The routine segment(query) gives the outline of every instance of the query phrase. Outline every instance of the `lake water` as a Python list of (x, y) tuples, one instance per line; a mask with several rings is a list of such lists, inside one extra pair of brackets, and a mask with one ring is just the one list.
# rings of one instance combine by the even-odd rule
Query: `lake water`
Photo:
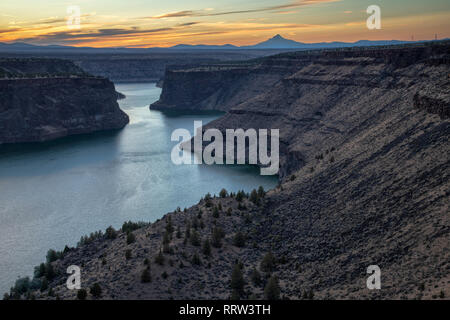
[(221, 116), (217, 114), (181, 115), (166, 115), (157, 111), (150, 111), (148, 105), (159, 98), (160, 90), (153, 84), (117, 84), (116, 89), (126, 95), (126, 99), (119, 101), (121, 107), (130, 117), (130, 124), (120, 131), (113, 133), (103, 133), (67, 138), (42, 144), (20, 145), (0, 149), (0, 294), (8, 290), (18, 276), (32, 275), (33, 267), (44, 261), (48, 248), (62, 250), (66, 244), (74, 247), (82, 235), (98, 230), (104, 230), (110, 225), (119, 228), (124, 221), (153, 221), (179, 206), (183, 208), (195, 204), (207, 192), (218, 193), (223, 187), (230, 191), (249, 190), (262, 185), (267, 189), (273, 188), (277, 182), (276, 177), (260, 176), (259, 169), (246, 166), (173, 165), (169, 154), (176, 143), (169, 140), (173, 129), (184, 128), (193, 132), (193, 120), (202, 120), (204, 124)]

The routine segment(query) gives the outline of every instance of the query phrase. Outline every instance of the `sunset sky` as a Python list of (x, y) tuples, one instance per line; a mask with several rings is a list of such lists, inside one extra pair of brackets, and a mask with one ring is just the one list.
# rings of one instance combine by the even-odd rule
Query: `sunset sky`
[[(18, 41), (46, 45), (51, 44), (100, 47), (153, 47), (157, 46), (164, 47), (182, 43), (189, 44), (220, 44), (251, 45), (278, 34), (290, 39), (303, 42), (378, 40), (396, 39), (401, 40), (415, 40), (434, 39), (436, 33), (439, 39), (450, 37), (450, 0), (276, 0), (218, 0), (214, 1), (194, 0), (167, 0), (163, 1), (143, 0), (76, 0), (72, 1), (58, 0), (0, 0), (0, 42), (13, 42)], [(368, 15), (365, 11), (369, 5), (377, 5), (381, 7), (382, 19), (382, 30), (370, 30), (365, 26)], [(76, 5), (81, 9), (81, 29), (70, 29), (67, 24), (68, 15), (67, 8)]]

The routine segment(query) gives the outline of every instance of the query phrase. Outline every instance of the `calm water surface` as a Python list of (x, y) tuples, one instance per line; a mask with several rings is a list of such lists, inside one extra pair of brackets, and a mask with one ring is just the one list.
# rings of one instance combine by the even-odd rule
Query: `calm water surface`
[(262, 184), (268, 190), (277, 184), (276, 177), (259, 176), (259, 169), (243, 166), (221, 166), (173, 165), (170, 159), (170, 153), (175, 143), (169, 140), (173, 129), (184, 128), (193, 131), (193, 120), (202, 120), (204, 124), (217, 118), (219, 114), (187, 115), (166, 115), (157, 111), (150, 111), (148, 105), (159, 98), (160, 90), (153, 84), (135, 84), (117, 84), (116, 89), (126, 95), (126, 99), (119, 101), (121, 107), (130, 117), (130, 124), (121, 131), (113, 133), (103, 133), (69, 138), (37, 145), (22, 145), (0, 149), (0, 293), (6, 292), (18, 276), (32, 275), (33, 267), (45, 260), (45, 254), (50, 247), (61, 251), (66, 244), (74, 246), (82, 235), (98, 230), (103, 230), (110, 225), (119, 228), (124, 221), (153, 221), (177, 207), (188, 207), (198, 202), (206, 192), (217, 193), (224, 187), (229, 191), (250, 190)]

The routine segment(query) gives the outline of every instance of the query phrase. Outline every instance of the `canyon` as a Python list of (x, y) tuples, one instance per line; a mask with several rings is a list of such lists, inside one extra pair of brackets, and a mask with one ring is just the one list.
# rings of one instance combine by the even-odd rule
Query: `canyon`
[[(76, 248), (67, 248), (58, 258), (48, 262), (55, 274), (49, 279), (41, 273), (33, 281), (47, 281), (52, 291), (35, 289), (27, 296), (39, 299), (77, 299), (77, 292), (68, 290), (65, 285), (67, 266), (81, 265), (84, 290), (97, 284), (102, 288), (102, 299), (265, 299), (267, 284), (276, 280), (280, 290), (279, 299), (440, 299), (449, 297), (450, 225), (449, 207), (450, 185), (450, 43), (445, 41), (419, 45), (292, 52), (245, 61), (168, 67), (165, 74), (161, 98), (149, 108), (160, 110), (226, 110), (225, 115), (207, 125), (204, 129), (280, 129), (280, 184), (267, 192), (255, 191), (249, 194), (221, 192), (220, 196), (207, 195), (197, 204), (184, 210), (177, 209), (151, 224), (124, 224), (120, 231), (94, 234)], [(366, 287), (367, 269), (372, 264), (381, 268), (381, 290), (370, 290)], [(238, 293), (233, 287), (231, 276), (237, 264), (245, 284)], [(6, 297), (20, 298), (26, 295), (15, 288)], [(208, 251), (206, 242), (215, 244)], [(101, 298), (90, 294), (89, 299)]]

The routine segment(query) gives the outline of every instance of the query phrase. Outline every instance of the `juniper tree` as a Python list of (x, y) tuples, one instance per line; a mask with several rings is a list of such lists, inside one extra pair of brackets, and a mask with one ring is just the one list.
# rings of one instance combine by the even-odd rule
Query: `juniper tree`
[(260, 267), (262, 271), (270, 273), (271, 272), (275, 269), (275, 259), (271, 251), (269, 251), (264, 257), (261, 262)]
[(203, 243), (202, 249), (202, 253), (206, 256), (210, 256), (211, 254), (211, 248), (210, 244), (209, 239), (205, 239), (205, 241)]
[(201, 260), (197, 253), (195, 253), (192, 258), (192, 264), (195, 265), (201, 265)]
[(242, 232), (238, 231), (235, 235), (233, 239), (233, 244), (237, 247), (244, 247), (245, 245), (246, 238), (244, 234)]
[(191, 234), (190, 239), (191, 244), (194, 246), (200, 246), (200, 241), (198, 233), (194, 230)]
[(151, 282), (152, 279), (151, 278), (150, 269), (149, 268), (145, 268), (142, 272), (141, 277), (141, 282), (143, 283), (147, 283)]
[(278, 300), (280, 297), (280, 289), (278, 279), (276, 276), (272, 276), (268, 281), (264, 289), (264, 295), (267, 300)]
[(231, 277), (231, 289), (239, 294), (239, 296), (242, 296), (244, 292), (245, 281), (244, 280), (242, 271), (241, 266), (237, 263), (236, 263), (233, 268), (232, 274)]
[(256, 286), (260, 286), (262, 281), (261, 276), (261, 275), (257, 269), (255, 268), (253, 268), (251, 275), (251, 279), (253, 284)]
[(161, 250), (161, 248), (158, 254), (155, 258), (155, 263), (156, 263), (162, 266), (163, 264), (164, 266), (164, 263), (165, 259), (163, 254)]
[(90, 293), (91, 293), (93, 297), (97, 298), (101, 297), (102, 293), (102, 290), (100, 285), (98, 284), (100, 283), (94, 283), (94, 284), (90, 289)]
[(213, 209), (212, 217), (213, 216), (215, 218), (219, 218), (219, 210), (217, 206), (216, 205)]
[(80, 300), (85, 300), (87, 296), (87, 291), (84, 289), (79, 289), (77, 292), (77, 299)]
[(219, 195), (221, 198), (225, 198), (229, 195), (228, 194), (227, 190), (223, 188), (220, 192)]
[(257, 204), (259, 201), (258, 193), (257, 193), (256, 189), (253, 189), (250, 195), (250, 201), (254, 203), (255, 204)]
[(130, 231), (127, 235), (127, 237), (126, 241), (128, 245), (134, 243), (136, 239), (135, 235), (131, 232)]
[(259, 186), (258, 190), (258, 194), (259, 198), (264, 198), (265, 196), (265, 191), (263, 187), (264, 186)]
[(221, 241), (223, 236), (223, 232), (220, 228), (216, 227), (214, 227), (212, 231), (212, 245), (217, 248), (219, 248), (222, 246), (222, 242)]
[(116, 239), (117, 235), (117, 231), (111, 226), (109, 226), (105, 231), (105, 235), (106, 239), (111, 239), (109, 240)]

